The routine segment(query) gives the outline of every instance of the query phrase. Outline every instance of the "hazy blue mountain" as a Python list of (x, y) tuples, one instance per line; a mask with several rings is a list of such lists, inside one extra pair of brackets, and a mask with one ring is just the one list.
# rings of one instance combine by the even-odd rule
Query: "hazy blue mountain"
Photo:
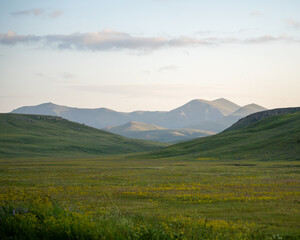
[(196, 99), (191, 101), (177, 108), (170, 111), (136, 111), (127, 113), (114, 111), (110, 109), (104, 108), (90, 109), (62, 106), (51, 103), (46, 103), (35, 106), (30, 106), (22, 107), (12, 111), (12, 113), (35, 114), (58, 116), (65, 118), (69, 120), (85, 124), (100, 129), (114, 125), (122, 125), (131, 121), (135, 121), (148, 124), (153, 124), (161, 127), (170, 129), (193, 128), (201, 130), (216, 132), (222, 131), (247, 114), (257, 111), (261, 111), (262, 107), (252, 104), (241, 108), (240, 106), (225, 99), (221, 98), (211, 101)]
[(230, 116), (241, 116), (243, 117), (256, 112), (264, 111), (267, 109), (263, 107), (256, 104), (252, 104), (254, 103), (250, 104), (249, 104), (242, 107), (237, 110), (229, 115)]
[(157, 141), (164, 142), (175, 142), (189, 140), (196, 138), (212, 135), (216, 133), (207, 131), (192, 129), (168, 129), (151, 124), (147, 124), (134, 121), (132, 121), (123, 125), (117, 126), (110, 126), (103, 129), (104, 130), (121, 135), (126, 137), (140, 139)]
[(234, 103), (223, 98), (219, 98), (221, 99), (218, 99), (211, 101), (210, 102), (211, 105), (219, 109), (224, 115), (228, 115), (241, 108), (240, 106)]
[(264, 111), (268, 109), (253, 103), (244, 106), (235, 111), (222, 119), (220, 122), (221, 123), (228, 127), (235, 123), (236, 122), (240, 119), (254, 113)]
[(66, 119), (98, 128), (102, 128), (111, 125), (116, 125), (123, 124), (131, 120), (128, 114), (114, 111), (106, 108), (89, 109), (68, 107), (64, 106), (57, 105), (49, 102), (35, 106), (30, 106), (22, 107), (12, 111), (12, 113), (31, 114), (49, 115), (62, 117)]

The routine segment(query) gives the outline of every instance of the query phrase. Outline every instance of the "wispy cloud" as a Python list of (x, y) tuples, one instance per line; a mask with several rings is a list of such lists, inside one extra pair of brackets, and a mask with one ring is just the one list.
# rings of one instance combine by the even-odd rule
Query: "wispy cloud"
[(51, 12), (47, 15), (51, 18), (56, 18), (64, 14), (62, 13), (64, 12), (57, 10)]
[(300, 21), (297, 21), (293, 19), (285, 19), (285, 22), (290, 26), (296, 29), (300, 29)]
[(36, 16), (46, 16), (52, 18), (56, 18), (62, 15), (63, 13), (62, 11), (58, 10), (54, 10), (42, 8), (33, 8), (35, 9), (31, 9), (25, 10), (12, 12), (11, 14), (14, 16), (31, 16), (29, 15)]
[(5, 34), (0, 34), (0, 44), (8, 45), (12, 45), (20, 43), (27, 44), (40, 44), (45, 47), (51, 47), (59, 49), (89, 50), (96, 51), (119, 50), (125, 49), (142, 51), (146, 51), (170, 47), (180, 47), (203, 46), (230, 44), (247, 44), (262, 43), (284, 41), (300, 43), (299, 38), (282, 35), (278, 36), (266, 35), (251, 38), (221, 37), (213, 37), (199, 38), (183, 36), (171, 38), (161, 37), (138, 37), (130, 35), (130, 34), (106, 29), (100, 32), (78, 33), (69, 34), (65, 35), (61, 34), (53, 35), (45, 35), (41, 36), (37, 35), (20, 35), (12, 31)]
[(18, 11), (10, 13), (14, 16), (25, 16), (29, 15), (40, 16), (44, 14), (45, 13), (45, 9), (41, 9), (35, 8), (37, 9), (33, 9)]

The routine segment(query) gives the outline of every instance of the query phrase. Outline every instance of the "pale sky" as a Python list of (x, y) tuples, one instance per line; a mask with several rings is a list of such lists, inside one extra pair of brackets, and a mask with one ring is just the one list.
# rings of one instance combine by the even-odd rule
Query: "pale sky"
[(255, 103), (270, 108), (300, 106), (300, 0), (294, 0), (155, 0), (84, 0), (0, 0), (0, 112), (9, 112), (18, 107), (49, 102), (67, 106), (92, 108), (107, 107), (118, 111), (149, 110), (171, 110), (193, 99), (202, 99), (211, 100), (223, 97), (240, 105)]

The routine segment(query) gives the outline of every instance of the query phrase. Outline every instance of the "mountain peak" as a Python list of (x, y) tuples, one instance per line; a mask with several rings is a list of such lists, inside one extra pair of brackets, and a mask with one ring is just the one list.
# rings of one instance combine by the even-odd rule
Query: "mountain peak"
[(253, 113), (267, 110), (267, 109), (259, 105), (252, 103), (253, 104), (249, 104), (242, 107), (237, 110), (230, 115), (234, 116), (239, 116), (243, 117)]
[(250, 103), (252, 104), (248, 104), (242, 107), (243, 108), (248, 109), (252, 109), (258, 111), (259, 110), (260, 111), (267, 110), (267, 109), (261, 106), (254, 103)]
[(35, 106), (57, 106), (57, 105), (51, 102), (47, 102), (45, 103), (43, 103)]
[(265, 108), (257, 104), (253, 103), (249, 104), (248, 104), (243, 107), (246, 108)]
[(207, 103), (208, 101), (207, 100), (199, 99), (194, 99), (190, 101), (186, 104), (197, 103)]
[(225, 101), (230, 101), (224, 98), (219, 98), (212, 101), (212, 102)]

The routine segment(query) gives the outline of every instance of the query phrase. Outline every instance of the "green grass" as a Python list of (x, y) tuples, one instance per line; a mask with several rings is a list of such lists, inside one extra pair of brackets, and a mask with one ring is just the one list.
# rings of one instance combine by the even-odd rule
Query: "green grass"
[(48, 239), (77, 239), (112, 239), (296, 239), (300, 237), (300, 162), (264, 162), (252, 161), (242, 162), (207, 159), (190, 160), (186, 159), (164, 159), (134, 160), (118, 156), (89, 159), (50, 159), (36, 160), (28, 159), (0, 160), (0, 226), (0, 236), (16, 239), (39, 239), (41, 235)]
[(240, 129), (230, 131), (226, 131), (216, 135), (178, 144), (153, 152), (149, 154), (145, 154), (144, 158), (159, 158), (166, 157), (185, 156), (190, 158), (205, 157), (210, 157), (224, 159), (228, 159), (249, 160), (249, 159), (265, 161), (270, 160), (300, 160), (300, 112), (295, 113), (269, 117), (250, 125)]
[(161, 143), (130, 139), (90, 127), (63, 119), (58, 117), (35, 115), (13, 114), (0, 114), (0, 157), (23, 157), (27, 156), (32, 157), (49, 157), (70, 156), (101, 155), (116, 154), (138, 152), (154, 150), (167, 145)]

